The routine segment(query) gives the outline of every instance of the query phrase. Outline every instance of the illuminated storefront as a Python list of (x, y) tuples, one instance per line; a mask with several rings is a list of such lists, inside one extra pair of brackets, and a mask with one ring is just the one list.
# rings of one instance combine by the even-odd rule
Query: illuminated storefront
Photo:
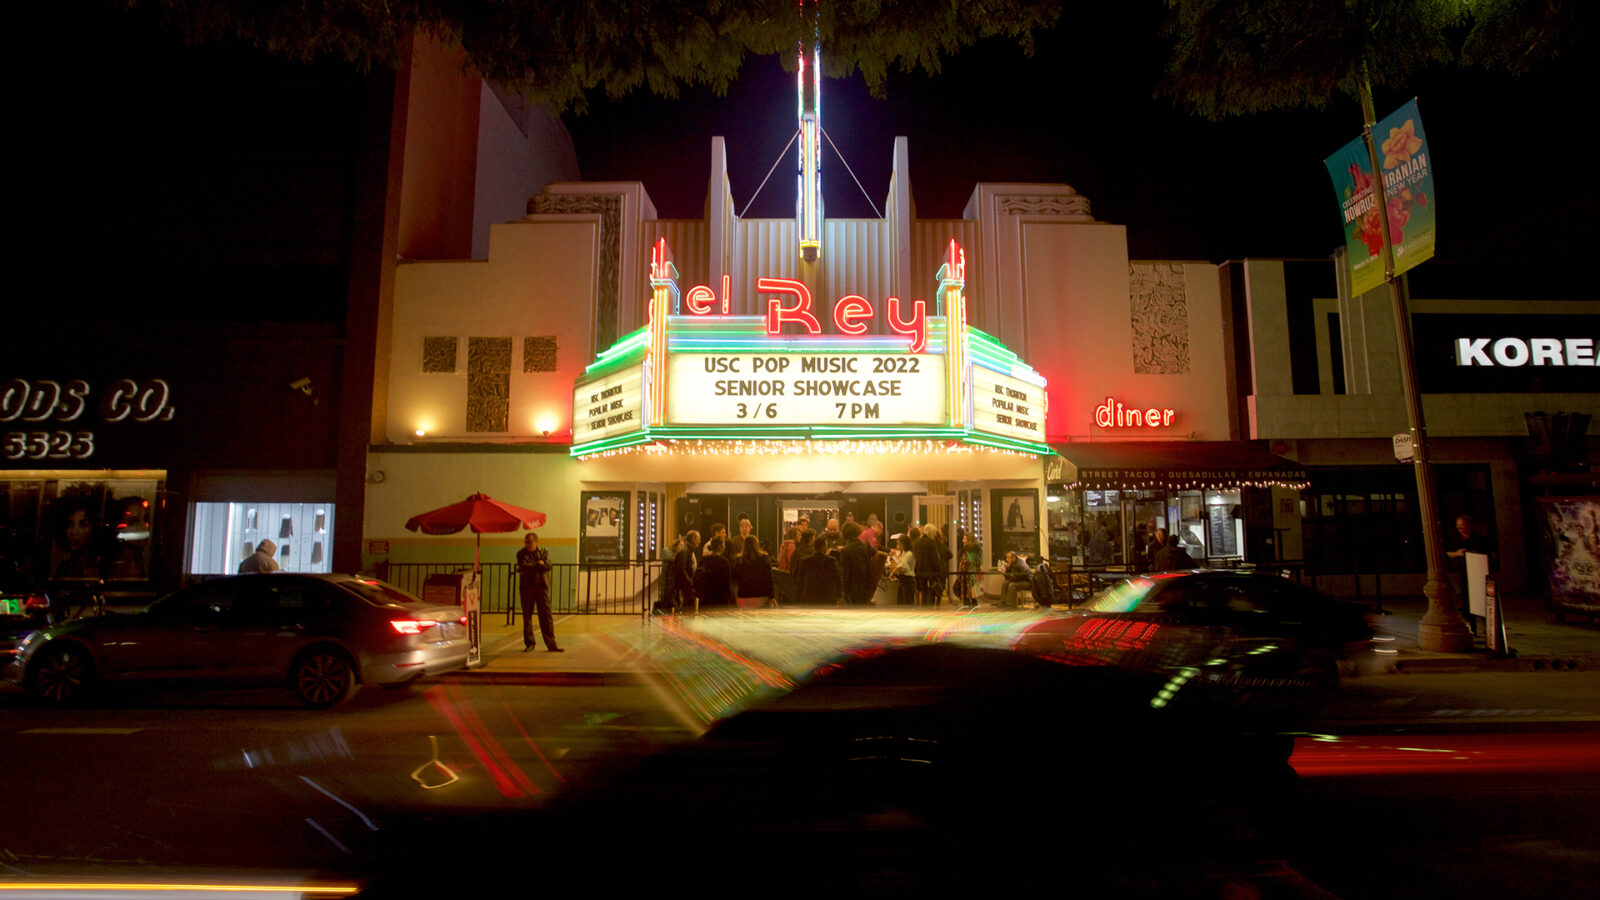
[[(910, 200), (909, 145), (897, 139), (882, 219), (818, 218), (814, 245), (801, 240), (801, 219), (743, 219), (736, 215), (722, 139), (712, 139), (710, 191), (703, 219), (661, 220), (639, 183), (554, 183), (529, 201), (526, 218), (493, 227), (487, 260), (406, 262), (398, 266), (378, 441), (369, 451), (365, 527), (368, 566), (468, 559), (474, 542), (412, 536), (402, 528), (408, 517), (478, 490), (547, 513), (541, 541), (557, 562), (602, 565), (661, 558), (682, 533), (750, 520), (752, 533), (774, 551), (795, 518), (881, 521), (886, 538), (921, 522), (939, 525), (945, 538), (972, 537), (990, 566), (1011, 549), (1030, 557), (1051, 553), (1051, 521), (1061, 521), (1048, 463), (1083, 446), (1134, 441), (1199, 448), (1238, 440), (1237, 404), (1230, 398), (1223, 298), (1215, 264), (1129, 261), (1125, 227), (1093, 219), (1086, 199), (1064, 184), (979, 184), (960, 219), (918, 219)], [(509, 562), (520, 538), (484, 535), (483, 559)], [(1237, 549), (1249, 541), (1231, 531), (1220, 546)], [(1184, 496), (1171, 519), (1196, 511)]]
[[(673, 521), (689, 527), (732, 526), (741, 512), (750, 517), (755, 535), (772, 545), (802, 513), (824, 520), (877, 517), (896, 533), (914, 521), (953, 525), (952, 537), (984, 533), (974, 500), (986, 479), (1033, 479), (1034, 460), (1051, 452), (1041, 441), (1048, 403), (1045, 380), (1007, 348), (965, 322), (965, 254), (957, 242), (950, 241), (938, 275), (934, 302), (885, 300), (889, 334), (868, 334), (875, 305), (860, 295), (845, 295), (828, 310), (817, 308), (805, 283), (762, 276), (755, 283), (767, 306), (763, 315), (732, 315), (707, 285), (681, 292), (664, 237), (652, 251), (650, 322), (601, 353), (578, 380), (573, 395), (574, 443), (570, 451), (586, 480), (708, 467), (739, 475), (702, 480), (743, 483), (696, 491)], [(905, 482), (946, 481), (937, 500)], [(1039, 553), (1037, 526), (1029, 526), (1024, 552)], [(788, 496), (773, 498), (759, 486), (786, 482)], [(645, 522), (654, 502), (645, 490)], [(832, 320), (834, 334), (823, 333), (823, 319)], [(952, 498), (948, 481), (964, 481)], [(641, 550), (658, 545), (646, 535)]]
[(191, 576), (233, 573), (263, 538), (275, 542), (278, 562), (289, 571), (331, 571), (334, 521), (336, 404), (321, 402), (337, 380), (339, 343), (334, 325), (255, 325), (245, 326), (82, 327), (70, 338), (19, 346), (7, 357), (14, 376), (0, 385), (0, 557), (32, 577), (60, 588), (97, 585), (115, 602), (138, 602), (175, 587)]

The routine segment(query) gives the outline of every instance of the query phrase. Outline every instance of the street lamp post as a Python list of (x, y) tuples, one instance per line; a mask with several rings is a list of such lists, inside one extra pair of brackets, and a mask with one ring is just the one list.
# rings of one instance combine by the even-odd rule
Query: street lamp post
[(1429, 607), (1419, 623), (1418, 644), (1422, 649), (1449, 652), (1468, 652), (1474, 647), (1473, 634), (1453, 605), (1452, 593), (1443, 576), (1445, 560), (1442, 544), (1442, 529), (1435, 502), (1435, 481), (1429, 457), (1423, 408), (1416, 382), (1415, 354), (1407, 298), (1396, 275), (1389, 226), (1386, 193), (1373, 133), (1376, 120), (1369, 82), (1364, 76), (1360, 96), (1364, 121), (1363, 136), (1373, 174), (1375, 198), (1379, 214), (1383, 266), (1395, 319), (1402, 387), (1405, 395), (1409, 428), (1413, 440), (1415, 473), (1427, 571), (1423, 591)]

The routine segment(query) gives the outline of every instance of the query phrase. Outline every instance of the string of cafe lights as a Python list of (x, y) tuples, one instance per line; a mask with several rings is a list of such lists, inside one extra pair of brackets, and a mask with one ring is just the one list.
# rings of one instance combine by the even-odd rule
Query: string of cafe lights
[(1034, 454), (1002, 448), (931, 439), (850, 439), (828, 440), (796, 439), (762, 439), (702, 440), (696, 439), (646, 443), (611, 449), (584, 455), (584, 459), (597, 459), (629, 454), (678, 458), (687, 457), (794, 456), (829, 454), (842, 455), (971, 454), (983, 453), (1031, 458)]
[(1179, 480), (1159, 478), (1131, 480), (1096, 479), (1092, 481), (1076, 481), (1064, 484), (1061, 489), (1070, 490), (1088, 489), (1093, 490), (1209, 490), (1216, 491), (1243, 488), (1279, 488), (1298, 491), (1309, 489), (1310, 483), (1306, 479), (1289, 480), (1277, 478), (1257, 479), (1228, 477), (1214, 480)]

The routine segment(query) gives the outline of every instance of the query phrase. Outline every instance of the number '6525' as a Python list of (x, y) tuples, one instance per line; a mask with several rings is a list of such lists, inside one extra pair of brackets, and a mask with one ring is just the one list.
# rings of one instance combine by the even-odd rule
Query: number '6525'
[(86, 431), (61, 431), (7, 432), (0, 444), (0, 454), (9, 460), (32, 459), (85, 459), (93, 455), (95, 449), (93, 433)]

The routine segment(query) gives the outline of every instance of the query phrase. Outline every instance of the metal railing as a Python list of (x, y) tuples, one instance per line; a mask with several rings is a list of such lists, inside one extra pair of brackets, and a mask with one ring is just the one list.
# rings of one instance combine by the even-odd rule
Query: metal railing
[[(564, 614), (623, 614), (642, 615), (646, 605), (653, 600), (653, 591), (663, 565), (660, 561), (630, 561), (618, 563), (595, 564), (555, 563), (550, 574), (550, 604), (553, 612)], [(517, 574), (510, 563), (488, 563), (480, 566), (481, 588), (480, 601), (483, 614), (502, 613), (512, 622), (520, 608)], [(429, 575), (469, 575), (472, 567), (451, 563), (383, 563), (374, 569), (379, 578), (421, 597)]]

